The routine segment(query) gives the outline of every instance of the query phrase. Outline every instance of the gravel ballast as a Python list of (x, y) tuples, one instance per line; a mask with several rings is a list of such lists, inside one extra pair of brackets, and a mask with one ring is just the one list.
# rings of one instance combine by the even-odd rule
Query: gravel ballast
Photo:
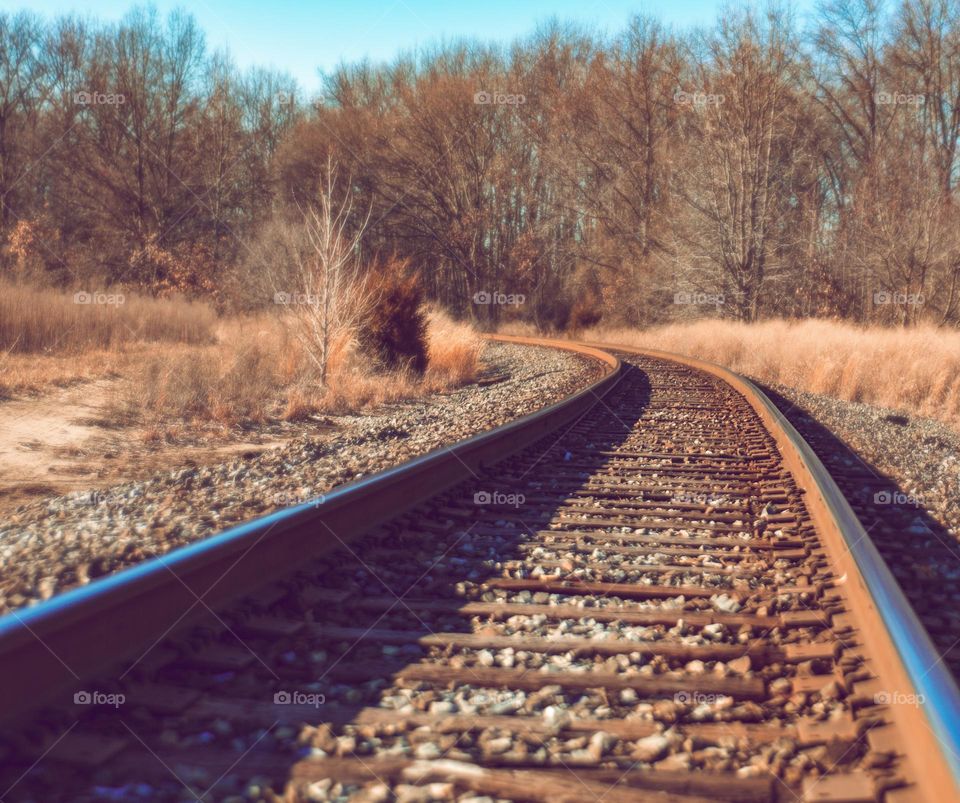
[(557, 349), (490, 343), (483, 354), (488, 374), (506, 377), (489, 385), (471, 385), (449, 393), (382, 408), (370, 414), (332, 417), (338, 429), (329, 437), (304, 436), (250, 459), (239, 458), (219, 465), (192, 467), (87, 493), (75, 493), (20, 506), (0, 527), (4, 579), (0, 600), (1, 613), (46, 599), (69, 588), (138, 563), (282, 507), (309, 501), (333, 488), (454, 443), (556, 402), (600, 376), (603, 368), (595, 361)]
[(781, 410), (799, 428), (805, 428), (811, 418), (833, 433), (849, 446), (867, 469), (890, 478), (898, 484), (905, 503), (925, 510), (956, 537), (960, 534), (960, 433), (942, 422), (864, 403), (850, 402), (780, 386), (772, 386)]
[(960, 682), (960, 434), (941, 422), (867, 404), (848, 402), (778, 386), (765, 390), (814, 449), (833, 476), (933, 641), (942, 660)]

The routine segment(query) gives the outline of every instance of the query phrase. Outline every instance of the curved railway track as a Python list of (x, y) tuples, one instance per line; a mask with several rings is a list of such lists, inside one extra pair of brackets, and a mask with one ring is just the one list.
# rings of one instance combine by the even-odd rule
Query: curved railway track
[(853, 513), (816, 457), (755, 387), (723, 369), (671, 356), (617, 349), (619, 361), (598, 350), (576, 346), (610, 366), (606, 376), (571, 399), (482, 436), (333, 492), (316, 504), (291, 508), (0, 620), (0, 714), (5, 720), (0, 800), (397, 800), (494, 799), (549, 801), (937, 801), (958, 799), (958, 691)]

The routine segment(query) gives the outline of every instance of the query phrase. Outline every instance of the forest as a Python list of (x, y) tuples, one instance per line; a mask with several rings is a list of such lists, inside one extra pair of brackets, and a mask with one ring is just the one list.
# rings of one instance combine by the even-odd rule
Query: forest
[(287, 270), (320, 207), (331, 211), (363, 272), (402, 263), (430, 301), (485, 328), (518, 321), (543, 330), (576, 330), (595, 325), (642, 326), (704, 317), (749, 321), (822, 317), (877, 324), (955, 326), (960, 320), (960, 213), (957, 194), (960, 121), (960, 7), (955, 0), (908, 0), (895, 7), (866, 0), (832, 0), (802, 25), (782, 6), (725, 13), (711, 29), (672, 30), (641, 15), (616, 34), (603, 35), (555, 21), (508, 45), (462, 40), (400, 55), (391, 64), (348, 63), (325, 75), (322, 93), (308, 97), (287, 74), (264, 69), (240, 70), (228, 55), (211, 50), (190, 14), (136, 7), (115, 25), (76, 15), (47, 20), (28, 11), (0, 16), (0, 272), (4, 281), (71, 290), (128, 289), (139, 294), (205, 299), (222, 312), (252, 312), (277, 301), (275, 276)]

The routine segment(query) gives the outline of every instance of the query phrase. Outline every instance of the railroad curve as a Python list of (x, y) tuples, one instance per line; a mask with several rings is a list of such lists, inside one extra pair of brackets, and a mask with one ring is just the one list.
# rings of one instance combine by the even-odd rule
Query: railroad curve
[[(892, 578), (823, 466), (767, 399), (744, 378), (699, 361), (621, 347), (564, 344), (607, 362), (608, 375), (569, 399), (504, 427), (336, 491), (318, 503), (283, 511), (0, 620), (0, 714), (5, 720), (3, 800), (193, 799), (373, 800), (492, 799), (551, 801), (935, 801), (960, 799), (957, 763), (960, 694)], [(560, 345), (539, 339), (505, 338), (515, 342)]]

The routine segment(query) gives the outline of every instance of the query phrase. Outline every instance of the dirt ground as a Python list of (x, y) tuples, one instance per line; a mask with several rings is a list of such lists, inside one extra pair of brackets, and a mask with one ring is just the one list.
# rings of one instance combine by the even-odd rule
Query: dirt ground
[(227, 460), (238, 453), (252, 456), (287, 442), (289, 436), (279, 427), (254, 432), (222, 431), (214, 436), (209, 432), (158, 433), (147, 428), (119, 422), (112, 411), (111, 398), (117, 379), (99, 379), (54, 389), (44, 394), (0, 401), (0, 516), (33, 499), (108, 486), (123, 481), (139, 479), (160, 471)]

